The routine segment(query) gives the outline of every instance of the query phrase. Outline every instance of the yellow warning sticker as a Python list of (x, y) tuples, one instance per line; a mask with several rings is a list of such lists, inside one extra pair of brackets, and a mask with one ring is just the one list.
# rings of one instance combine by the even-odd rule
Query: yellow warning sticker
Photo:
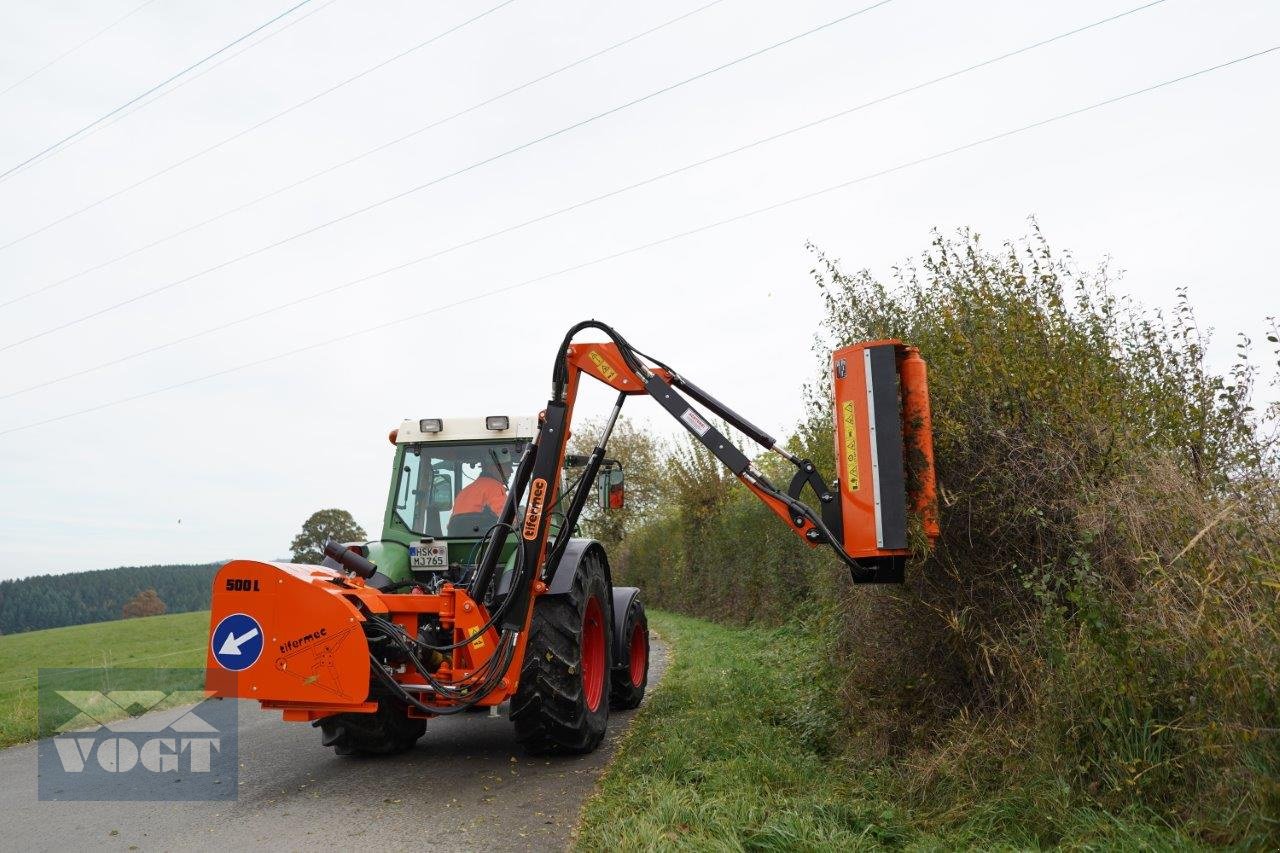
[(474, 649), (482, 649), (485, 645), (485, 641), (481, 633), (479, 628), (474, 628), (469, 635), (469, 638), (473, 638), (470, 644)]
[(612, 381), (617, 375), (617, 370), (597, 351), (591, 350), (588, 354), (589, 359), (594, 363), (606, 381)]
[(850, 492), (856, 491), (859, 486), (859, 475), (857, 445), (857, 427), (854, 403), (846, 400), (842, 405), (842, 430), (844, 450), (845, 472), (845, 479)]

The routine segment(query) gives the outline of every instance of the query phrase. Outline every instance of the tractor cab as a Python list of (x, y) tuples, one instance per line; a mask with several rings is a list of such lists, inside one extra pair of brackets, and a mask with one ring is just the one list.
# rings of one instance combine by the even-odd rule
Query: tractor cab
[[(497, 531), (500, 511), (513, 482), (520, 459), (538, 432), (537, 418), (503, 416), (405, 420), (390, 436), (395, 452), (381, 537), (358, 548), (400, 592), (419, 585), (432, 592), (445, 581), (464, 583), (478, 563), (484, 541)], [(621, 503), (621, 469), (614, 463), (601, 476), (601, 498), (615, 508)], [(564, 516), (557, 495), (550, 501), (552, 528), (557, 530)], [(509, 568), (514, 561), (515, 537), (511, 537), (501, 556), (501, 564)], [(569, 454), (566, 458), (566, 468), (582, 467), (586, 461)], [(507, 572), (503, 572), (498, 591), (504, 593)], [(571, 472), (567, 482), (574, 484)]]
[[(444, 581), (461, 582), (476, 565), (483, 541), (492, 534), (521, 457), (538, 432), (536, 417), (489, 416), (406, 420), (389, 435), (395, 449), (381, 536), (363, 546), (363, 555), (377, 565), (379, 572), (405, 592), (416, 586), (434, 592)], [(505, 564), (512, 555), (503, 553)]]
[(397, 451), (385, 532), (437, 539), (479, 539), (496, 523), (522, 453), (535, 436), (535, 419), (492, 416), (484, 418), (434, 419), (407, 421), (396, 432)]

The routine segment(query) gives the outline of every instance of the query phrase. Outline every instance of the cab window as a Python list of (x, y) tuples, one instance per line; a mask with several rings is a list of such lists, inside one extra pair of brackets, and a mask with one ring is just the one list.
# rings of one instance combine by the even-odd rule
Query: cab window
[(520, 457), (529, 441), (524, 439), (515, 441), (444, 444), (422, 443), (405, 446), (397, 487), (395, 509), (397, 517), (414, 533), (439, 538), (447, 537), (448, 526), (455, 500), (461, 491), (478, 480), (486, 469), (499, 471), (509, 490)]

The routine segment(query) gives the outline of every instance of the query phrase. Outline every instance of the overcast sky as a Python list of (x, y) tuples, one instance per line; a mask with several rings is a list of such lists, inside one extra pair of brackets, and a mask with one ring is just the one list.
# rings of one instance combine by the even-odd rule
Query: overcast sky
[[(376, 536), (392, 461), (386, 433), (403, 418), (535, 412), (545, 403), (553, 351), (568, 324), (596, 316), (768, 428), (784, 432), (801, 414), (800, 386), (816, 371), (811, 345), (820, 316), (806, 240), (853, 267), (886, 272), (927, 245), (931, 228), (974, 227), (993, 243), (1026, 233), (1029, 215), (1085, 265), (1112, 256), (1128, 293), (1162, 306), (1185, 284), (1226, 354), (1237, 328), (1262, 336), (1262, 316), (1277, 312), (1274, 252), (1280, 179), (1280, 52), (814, 199), (516, 288), (504, 288), (1280, 44), (1280, 3), (1168, 0), (1098, 28), (782, 139), (246, 323), (0, 401), (0, 578), (128, 564), (281, 557), (304, 518), (318, 507), (346, 507)], [(826, 29), (285, 244), (206, 273), (202, 271), (579, 122), (872, 4), (821, 0), (781, 3), (723, 0), (618, 49), (305, 184), (143, 251), (136, 250), (703, 6), (709, 0), (656, 0), (646, 3), (517, 1), (183, 165), (0, 251), (0, 303), (44, 289), (0, 310), (0, 347), (70, 324), (0, 352), (0, 396), (158, 346), (436, 252), (1136, 7), (1140, 1), (894, 0)], [(313, 0), (49, 156), (0, 179), (0, 244), (7, 244), (140, 181), (481, 13), (501, 2)], [(0, 158), (3, 172), (294, 6), (299, 0), (2, 0), (0, 8)], [(312, 350), (116, 405), (121, 400), (314, 344)], [(331, 339), (434, 308), (426, 317), (344, 340)], [(136, 8), (136, 13), (28, 79), (23, 79)]]

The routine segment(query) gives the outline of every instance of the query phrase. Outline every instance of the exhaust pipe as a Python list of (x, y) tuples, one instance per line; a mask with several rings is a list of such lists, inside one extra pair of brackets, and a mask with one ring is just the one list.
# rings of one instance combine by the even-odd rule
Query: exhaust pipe
[(334, 561), (345, 570), (366, 580), (372, 577), (377, 571), (377, 566), (366, 558), (342, 544), (330, 539), (323, 545), (323, 554)]

